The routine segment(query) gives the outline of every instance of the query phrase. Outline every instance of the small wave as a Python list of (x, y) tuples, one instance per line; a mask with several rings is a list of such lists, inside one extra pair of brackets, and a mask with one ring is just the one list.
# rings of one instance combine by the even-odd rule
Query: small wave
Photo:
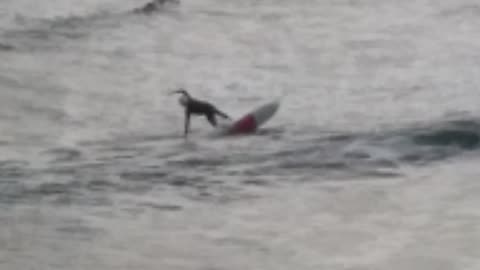
[(200, 188), (204, 187), (204, 185), (206, 181), (204, 176), (184, 176), (178, 175), (180, 176), (175, 176), (168, 179), (167, 179), (166, 183), (171, 186), (176, 187), (185, 187)]
[(175, 160), (167, 161), (167, 166), (184, 167), (194, 168), (209, 167), (216, 167), (228, 164), (228, 160), (223, 158), (208, 158), (194, 157), (190, 157), (192, 158), (187, 158), (179, 160)]
[(46, 196), (50, 195), (65, 194), (70, 192), (79, 184), (75, 183), (45, 183), (40, 185), (34, 189), (30, 190), (31, 194), (46, 195)]
[(18, 27), (5, 31), (1, 37), (9, 43), (7, 49), (27, 50), (38, 49), (48, 50), (51, 49), (58, 50), (60, 42), (67, 41), (76, 41), (88, 38), (92, 34), (93, 30), (106, 26), (114, 27), (115, 24), (109, 22), (109, 17), (104, 14), (92, 14), (94, 15), (60, 17), (49, 19), (40, 19), (18, 16), (17, 20), (22, 20)]
[(178, 5), (180, 2), (180, 0), (153, 0), (140, 7), (133, 10), (133, 13), (140, 14), (149, 15), (160, 12), (161, 11), (168, 5)]
[(430, 162), (440, 161), (472, 151), (478, 150), (480, 145), (480, 121), (473, 119), (462, 119), (460, 120), (448, 121), (430, 124), (431, 125), (418, 128), (413, 128), (402, 133), (402, 136), (412, 144), (406, 144), (397, 150), (401, 154), (399, 158), (401, 161), (416, 164), (427, 164)]
[[(480, 146), (480, 121), (473, 119), (460, 119), (460, 120), (431, 123), (420, 126), (402, 127), (395, 130), (380, 130), (373, 133), (339, 133), (331, 135), (308, 138), (297, 142), (291, 146), (268, 153), (260, 154), (245, 160), (244, 164), (258, 164), (252, 168), (245, 171), (245, 175), (254, 176), (261, 176), (269, 173), (279, 175), (292, 175), (301, 174), (348, 177), (363, 176), (371, 178), (377, 178), (381, 177), (392, 178), (402, 175), (402, 165), (415, 165), (426, 166), (433, 162), (439, 162), (472, 151), (478, 150)], [(264, 160), (274, 160), (268, 165), (264, 164)]]
[(266, 180), (262, 179), (247, 179), (241, 182), (246, 185), (261, 186), (267, 186), (271, 183)]
[(118, 152), (134, 150), (138, 145), (142, 145), (152, 143), (168, 142), (179, 139), (177, 134), (164, 134), (160, 135), (156, 134), (130, 134), (127, 136), (120, 136), (109, 139), (99, 140), (80, 141), (78, 144), (83, 147), (92, 148), (96, 148), (100, 150), (111, 151), (120, 151)]
[(139, 206), (144, 207), (148, 207), (156, 210), (165, 211), (179, 211), (183, 209), (183, 207), (179, 205), (171, 204), (160, 204), (152, 202), (147, 202), (143, 203), (140, 203)]
[(387, 131), (369, 139), (372, 144), (382, 147), (391, 151), (393, 157), (397, 157), (399, 162), (419, 163), (426, 164), (433, 161), (439, 161), (453, 157), (471, 151), (478, 150), (480, 145), (480, 121), (475, 119), (461, 119), (457, 120), (449, 120), (426, 124), (420, 126), (408, 127), (395, 131)]
[[(50, 182), (46, 181), (38, 184), (29, 183), (24, 185), (23, 181), (27, 181), (28, 179), (21, 179), (22, 181), (12, 181), (0, 185), (2, 188), (0, 192), (0, 202), (5, 203), (24, 203), (29, 204), (41, 201), (49, 202), (57, 204), (67, 205), (73, 203), (94, 206), (112, 205), (109, 197), (110, 195), (105, 191), (118, 190), (116, 185), (108, 181), (104, 181), (92, 180), (83, 182), (74, 180), (67, 180), (65, 176), (60, 176), (55, 178), (55, 182)], [(35, 178), (41, 178), (41, 174), (35, 174)]]
[(101, 179), (93, 179), (86, 184), (86, 189), (90, 191), (96, 192), (101, 191), (105, 191), (113, 189), (115, 186), (115, 184), (110, 181)]
[(143, 171), (129, 171), (121, 172), (119, 176), (123, 179), (133, 181), (144, 181), (153, 182), (161, 180), (165, 178), (165, 177), (169, 174), (163, 171), (145, 171), (141, 170)]
[[(85, 17), (86, 18), (78, 17), (69, 17), (67, 18), (59, 18), (51, 20), (44, 20), (25, 18), (21, 20), (28, 21), (27, 25), (22, 28), (9, 30), (3, 34), (3, 38), (9, 40), (11, 44), (19, 44), (20, 47), (28, 46), (28, 44), (35, 44), (32, 42), (49, 41), (56, 38), (64, 38), (68, 40), (76, 40), (84, 38), (89, 35), (89, 24), (91, 24), (91, 18)], [(25, 46), (20, 46), (20, 44), (25, 44)]]
[(57, 227), (56, 230), (57, 232), (68, 235), (68, 237), (74, 237), (78, 240), (92, 240), (99, 235), (104, 232), (102, 229), (94, 228), (85, 224), (80, 223), (76, 224), (75, 223), (73, 224), (67, 224)]
[(4, 43), (0, 43), (0, 51), (11, 51), (15, 49), (16, 48), (12, 45)]
[(24, 202), (26, 203), (40, 200), (48, 198), (59, 198), (59, 196), (69, 196), (74, 189), (69, 184), (59, 183), (43, 183), (39, 185), (35, 186), (28, 186), (19, 181), (14, 181), (16, 182), (11, 182), (7, 187), (3, 184), (2, 190), (0, 194), (3, 203), (20, 203)]
[(9, 42), (7, 43), (0, 43), (0, 50), (8, 51), (17, 48), (29, 48), (58, 49), (58, 40), (75, 41), (88, 38), (99, 29), (113, 29), (118, 27), (120, 22), (127, 19), (132, 14), (144, 14), (148, 15), (164, 11), (164, 7), (176, 6), (179, 1), (175, 0), (155, 0), (142, 7), (122, 12), (116, 9), (113, 11), (99, 11), (88, 14), (76, 15), (58, 16), (51, 18), (34, 18), (21, 15), (16, 15), (17, 27), (7, 30), (1, 36)]
[(440, 12), (438, 15), (439, 16), (448, 18), (452, 17), (465, 19), (468, 18), (473, 18), (477, 19), (480, 14), (480, 5), (476, 4), (465, 4), (467, 5), (463, 5), (452, 8), (446, 9)]
[[(435, 162), (440, 162), (480, 149), (480, 122), (472, 118), (396, 128), (392, 130), (381, 129), (374, 132), (357, 133), (353, 132), (319, 133), (309, 130), (307, 135), (300, 138), (288, 133), (278, 141), (264, 140), (263, 136), (246, 138), (249, 143), (267, 145), (243, 150), (245, 140), (223, 140), (218, 143), (232, 147), (234, 151), (220, 152), (214, 149), (202, 146), (189, 149), (177, 144), (169, 138), (157, 137), (150, 141), (147, 137), (138, 136), (134, 139), (116, 140), (83, 144), (72, 147), (55, 147), (43, 152), (51, 161), (45, 163), (46, 168), (33, 170), (28, 162), (17, 160), (0, 161), (0, 176), (3, 180), (0, 184), (2, 202), (44, 200), (67, 204), (73, 202), (97, 205), (110, 204), (109, 197), (116, 193), (144, 194), (157, 190), (176, 190), (182, 194), (203, 200), (244, 196), (243, 189), (269, 187), (280, 181), (309, 181), (365, 179), (369, 180), (395, 179), (404, 174), (403, 165), (428, 166)], [(128, 159), (112, 158), (105, 162), (98, 162), (108, 156), (115, 156), (125, 152), (131, 155)], [(165, 144), (158, 144), (165, 139), (169, 149), (164, 149)], [(202, 145), (213, 143), (207, 140), (197, 143)], [(161, 205), (150, 207), (164, 210)]]
[(417, 135), (416, 134), (413, 138), (416, 143), (420, 145), (441, 146), (457, 146), (466, 150), (472, 150), (477, 148), (480, 141), (480, 137), (478, 133), (469, 131), (455, 130), (441, 130), (423, 134)]
[(21, 178), (26, 176), (30, 173), (28, 169), (29, 163), (25, 161), (19, 160), (6, 160), (4, 161), (0, 161), (0, 178), (4, 179)]
[(82, 152), (78, 149), (72, 148), (63, 147), (59, 148), (54, 148), (49, 150), (44, 153), (52, 158), (51, 162), (53, 163), (66, 162), (71, 162), (79, 160), (82, 156)]

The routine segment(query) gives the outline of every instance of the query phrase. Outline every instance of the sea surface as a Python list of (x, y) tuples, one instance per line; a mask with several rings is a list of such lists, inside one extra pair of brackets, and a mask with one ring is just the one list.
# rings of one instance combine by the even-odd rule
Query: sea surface
[[(19, 270), (129, 269), (136, 270), (470, 270), (480, 269), (480, 2), (473, 0), (381, 0), (183, 0), (178, 4), (169, 3), (151, 15), (131, 12), (146, 3), (139, 0), (2, 0), (0, 4), (0, 269)], [(190, 137), (183, 139), (183, 112), (175, 97), (167, 93), (182, 86), (194, 96), (209, 101), (235, 118), (272, 99), (282, 100), (278, 113), (254, 135), (218, 137), (203, 117), (192, 118)]]

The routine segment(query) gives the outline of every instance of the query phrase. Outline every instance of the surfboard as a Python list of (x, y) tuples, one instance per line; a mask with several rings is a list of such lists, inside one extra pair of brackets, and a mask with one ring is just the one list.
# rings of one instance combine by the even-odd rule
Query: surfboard
[(244, 134), (254, 133), (259, 127), (263, 125), (274, 116), (278, 109), (279, 105), (279, 101), (274, 101), (262, 105), (258, 107), (250, 112), (244, 115), (237, 120), (227, 125), (222, 127), (222, 133), (227, 135)]

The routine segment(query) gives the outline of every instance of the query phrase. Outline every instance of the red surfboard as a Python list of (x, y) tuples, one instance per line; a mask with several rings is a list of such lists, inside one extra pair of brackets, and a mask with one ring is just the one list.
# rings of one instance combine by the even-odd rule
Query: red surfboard
[(278, 109), (279, 105), (279, 102), (275, 101), (263, 105), (248, 113), (239, 119), (235, 121), (229, 125), (223, 128), (223, 133), (228, 135), (241, 134), (246, 134), (255, 132), (258, 128), (272, 118)]

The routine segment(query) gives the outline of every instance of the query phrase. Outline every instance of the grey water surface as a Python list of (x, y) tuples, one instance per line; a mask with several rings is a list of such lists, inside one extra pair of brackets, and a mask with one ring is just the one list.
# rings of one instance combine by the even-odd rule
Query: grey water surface
[[(184, 0), (177, 4), (167, 4), (157, 12), (147, 15), (130, 12), (146, 3), (132, 0), (3, 0), (0, 4), (0, 269), (118, 269), (228, 270), (263, 269), (425, 270), (480, 269), (480, 11), (480, 3), (472, 0), (416, 1), (312, 0), (287, 1), (253, 0)], [(195, 96), (210, 101), (235, 118), (276, 97), (282, 101), (278, 113), (256, 133), (248, 136), (218, 137), (203, 118), (194, 118), (189, 139), (182, 138), (183, 113), (175, 97), (167, 95), (170, 90), (184, 86)]]

